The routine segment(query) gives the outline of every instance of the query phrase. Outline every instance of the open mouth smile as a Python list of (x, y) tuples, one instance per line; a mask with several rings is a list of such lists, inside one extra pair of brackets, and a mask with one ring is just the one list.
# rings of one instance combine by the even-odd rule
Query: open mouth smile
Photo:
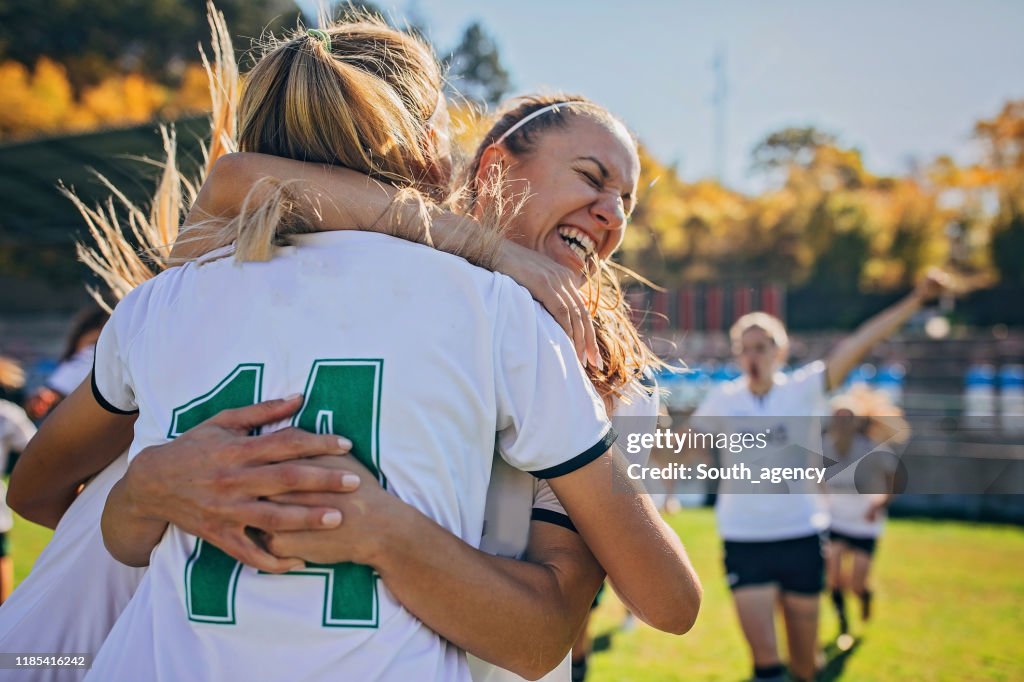
[(573, 227), (558, 227), (558, 235), (585, 264), (588, 259), (596, 254), (596, 244), (592, 238), (582, 231)]

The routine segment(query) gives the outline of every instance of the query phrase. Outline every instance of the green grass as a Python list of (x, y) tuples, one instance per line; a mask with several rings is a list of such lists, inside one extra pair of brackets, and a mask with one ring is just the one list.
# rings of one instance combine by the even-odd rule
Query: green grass
[[(846, 657), (836, 658), (834, 646), (829, 648), (830, 664), (824, 679), (863, 681), (979, 682), (1024, 680), (1024, 532), (1021, 528), (946, 521), (892, 520), (882, 541), (874, 569), (875, 617), (866, 627), (853, 622), (859, 643)], [(628, 634), (617, 630), (625, 611), (610, 593), (596, 612), (591, 631), (601, 639), (611, 638), (611, 648), (593, 654), (589, 682), (664, 682), (686, 680), (738, 682), (749, 676), (749, 658), (733, 612), (720, 561), (720, 547), (711, 510), (684, 510), (669, 519), (682, 538), (704, 583), (705, 596), (698, 624), (684, 637), (667, 636), (643, 625)], [(16, 580), (22, 580), (51, 532), (20, 519), (11, 534)], [(828, 602), (822, 601), (822, 645), (830, 644), (837, 627)]]
[[(975, 682), (1024, 680), (1024, 563), (1024, 532), (1021, 528), (944, 521), (892, 520), (879, 546), (873, 571), (875, 602), (872, 622), (864, 626), (853, 620), (858, 644), (847, 656), (837, 658), (832, 643), (838, 627), (829, 601), (822, 599), (821, 640), (831, 660), (822, 678), (861, 681), (877, 680)], [(721, 563), (721, 548), (711, 510), (684, 510), (668, 519), (684, 541), (706, 591), (699, 619), (692, 631), (683, 637), (665, 635), (641, 624), (633, 633), (618, 632), (625, 610), (611, 594), (596, 612), (591, 633), (612, 639), (610, 648), (593, 654), (588, 682), (667, 682), (677, 680), (737, 681), (749, 678), (751, 664), (730, 599)]]
[(10, 545), (14, 566), (15, 587), (28, 575), (36, 558), (49, 541), (53, 531), (49, 529), (32, 523), (16, 515), (14, 526), (10, 533)]

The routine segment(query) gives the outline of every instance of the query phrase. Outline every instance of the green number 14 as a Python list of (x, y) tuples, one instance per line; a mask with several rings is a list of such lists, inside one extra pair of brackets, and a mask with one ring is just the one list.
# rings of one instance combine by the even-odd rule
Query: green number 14
[[(304, 405), (292, 420), (293, 426), (317, 433), (333, 433), (346, 436), (353, 444), (350, 453), (380, 478), (378, 445), (381, 380), (383, 361), (378, 359), (339, 360), (315, 360), (304, 391)], [(216, 547), (198, 538), (185, 570), (186, 605), (190, 621), (233, 625), (236, 621), (235, 606), (236, 586), (243, 565)], [(379, 620), (376, 577), (371, 567), (353, 563), (307, 564), (306, 568), (288, 574), (322, 577), (325, 584), (322, 622), (323, 626), (376, 628)], [(262, 399), (263, 364), (240, 364), (211, 391), (174, 409), (168, 437), (174, 438), (223, 410), (255, 404)]]

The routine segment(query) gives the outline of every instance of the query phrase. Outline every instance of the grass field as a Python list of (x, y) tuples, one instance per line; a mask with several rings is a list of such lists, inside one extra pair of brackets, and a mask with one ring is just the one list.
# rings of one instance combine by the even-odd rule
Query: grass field
[[(866, 628), (853, 621), (859, 643), (843, 656), (830, 643), (837, 629), (829, 604), (823, 601), (822, 639), (830, 658), (822, 680), (929, 682), (1014, 682), (1024, 680), (1024, 535), (1022, 528), (945, 521), (892, 520), (880, 547), (874, 575), (876, 606), (874, 619)], [(704, 583), (705, 598), (697, 625), (686, 637), (670, 637), (642, 625), (628, 633), (617, 631), (625, 611), (613, 596), (606, 596), (591, 626), (598, 650), (592, 658), (590, 682), (667, 682), (676, 680), (739, 681), (749, 675), (749, 660), (731, 606), (720, 563), (720, 548), (710, 510), (684, 510), (669, 519), (684, 541)], [(48, 539), (49, 531), (20, 520), (12, 533), (16, 580), (21, 581)]]

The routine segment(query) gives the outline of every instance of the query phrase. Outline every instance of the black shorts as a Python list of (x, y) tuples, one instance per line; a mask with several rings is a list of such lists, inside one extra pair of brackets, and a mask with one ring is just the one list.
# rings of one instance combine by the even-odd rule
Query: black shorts
[(829, 533), (830, 540), (844, 543), (852, 548), (866, 552), (869, 556), (873, 556), (876, 548), (877, 538), (871, 537), (856, 537), (844, 534), (834, 530), (830, 530)]
[(9, 543), (8, 534), (5, 532), (0, 532), (0, 558), (8, 556), (9, 548)]
[(808, 595), (818, 594), (824, 588), (824, 571), (823, 536), (815, 535), (776, 541), (754, 542), (724, 541), (724, 562), (730, 589), (735, 590), (742, 587), (775, 584), (784, 592)]

